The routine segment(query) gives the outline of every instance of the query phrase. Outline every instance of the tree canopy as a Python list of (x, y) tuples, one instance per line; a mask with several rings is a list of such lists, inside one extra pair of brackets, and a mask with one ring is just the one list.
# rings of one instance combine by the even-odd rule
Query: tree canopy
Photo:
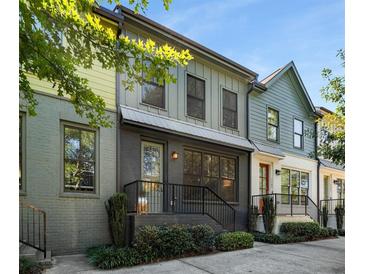
[[(327, 113), (322, 117), (321, 122), (322, 129), (320, 133), (320, 137), (322, 141), (318, 149), (319, 155), (323, 156), (324, 158), (332, 160), (335, 164), (345, 165), (345, 76), (334, 76), (332, 70), (328, 68), (322, 69), (322, 76), (328, 83), (327, 85), (321, 88), (321, 95), (326, 101), (336, 103), (336, 110), (332, 113)], [(341, 48), (337, 54), (341, 61), (341, 65), (345, 67), (345, 52)]]
[[(113, 69), (129, 76), (123, 83), (127, 90), (132, 90), (135, 83), (142, 83), (142, 72), (147, 80), (154, 78), (160, 83), (164, 81), (168, 83), (177, 81), (168, 69), (180, 65), (185, 67), (192, 58), (188, 50), (178, 50), (168, 44), (158, 45), (152, 40), (132, 40), (122, 34), (118, 34), (110, 28), (103, 25), (100, 18), (93, 13), (93, 8), (98, 5), (95, 0), (20, 0), (19, 7), (19, 83), (21, 106), (27, 109), (30, 115), (36, 115), (37, 102), (29, 81), (29, 75), (33, 75), (41, 80), (49, 81), (57, 91), (58, 95), (70, 98), (76, 113), (87, 118), (91, 126), (111, 126), (111, 122), (105, 111), (105, 102), (101, 97), (96, 95), (88, 85), (88, 80), (78, 75), (78, 68), (92, 69), (93, 65), (96, 61), (100, 62), (103, 69), (109, 70)], [(129, 0), (130, 4), (134, 5), (135, 12), (144, 11), (148, 6), (149, 0)], [(172, 0), (162, 0), (166, 11)], [(109, 3), (120, 4), (119, 0), (108, 0)]]

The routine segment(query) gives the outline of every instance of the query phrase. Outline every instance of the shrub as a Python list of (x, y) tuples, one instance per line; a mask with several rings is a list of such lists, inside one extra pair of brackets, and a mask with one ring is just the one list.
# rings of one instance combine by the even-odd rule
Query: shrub
[(326, 228), (320, 228), (320, 231), (318, 237), (322, 238), (326, 238), (330, 236), (330, 231)]
[(328, 210), (326, 206), (325, 205), (322, 209), (322, 221), (323, 225), (326, 229), (327, 226), (328, 220)]
[(275, 208), (274, 204), (273, 199), (272, 197), (267, 196), (263, 198), (263, 221), (266, 233), (271, 233), (273, 229), (274, 225), (275, 215)]
[(34, 261), (24, 257), (21, 257), (19, 260), (19, 273), (22, 274), (41, 274), (43, 270), (43, 268), (40, 263), (38, 263)]
[(254, 234), (255, 241), (263, 242), (267, 243), (276, 244), (284, 244), (288, 243), (301, 242), (306, 241), (306, 237), (302, 236), (283, 235), (281, 236), (274, 234), (269, 234), (257, 232)]
[(329, 233), (329, 236), (336, 237), (337, 237), (338, 234), (337, 230), (330, 227), (328, 228), (327, 229)]
[(218, 250), (225, 251), (230, 251), (240, 249), (248, 248), (252, 248), (253, 246), (254, 241), (254, 237), (252, 234), (244, 232), (238, 231), (236, 232), (227, 232), (219, 234), (217, 238), (216, 239), (216, 247)]
[(345, 209), (341, 206), (337, 206), (335, 209), (336, 219), (336, 223), (338, 231), (339, 230), (343, 228), (343, 220), (345, 213)]
[(187, 226), (181, 225), (173, 225), (169, 226), (163, 226), (159, 227), (159, 236), (161, 244), (160, 245), (159, 253), (158, 255), (163, 258), (168, 258), (173, 257), (180, 256), (185, 253), (192, 252), (195, 250), (195, 247), (192, 235), (188, 230)]
[(259, 215), (258, 208), (259, 207), (251, 205), (249, 211), (249, 230), (252, 231), (256, 231), (257, 220)]
[(152, 261), (157, 258), (160, 254), (160, 251), (161, 241), (159, 228), (156, 226), (151, 226), (147, 225), (139, 228), (138, 232), (136, 234), (134, 241), (134, 246), (137, 251), (140, 255), (143, 261), (148, 262)]
[(139, 255), (135, 248), (126, 247), (122, 248), (117, 248), (113, 246), (101, 246), (99, 247), (90, 248), (87, 252), (88, 257), (90, 263), (101, 269), (111, 269), (119, 267), (128, 266), (133, 266), (142, 262)]
[(113, 241), (113, 242), (117, 247), (121, 247), (125, 245), (125, 231), (126, 225), (127, 203), (127, 195), (124, 193), (115, 193), (105, 204), (108, 214), (109, 224)]
[(338, 229), (337, 231), (339, 236), (345, 236), (345, 230), (343, 229)]
[(212, 250), (214, 248), (215, 238), (214, 231), (210, 226), (206, 225), (195, 225), (197, 226), (192, 226), (189, 230), (192, 236), (195, 247), (197, 252), (204, 252)]
[(293, 222), (289, 223), (283, 223), (280, 228), (280, 231), (287, 234), (291, 236), (303, 236), (308, 238), (309, 239), (313, 239), (320, 235), (320, 227), (318, 223), (314, 222)]

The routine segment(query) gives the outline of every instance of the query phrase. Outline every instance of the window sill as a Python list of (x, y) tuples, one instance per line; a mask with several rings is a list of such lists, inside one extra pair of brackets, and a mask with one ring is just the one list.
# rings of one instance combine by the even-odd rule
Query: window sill
[(279, 140), (275, 141), (277, 140), (271, 140), (273, 139), (266, 138), (266, 140), (273, 143), (280, 144), (280, 141)]
[(63, 192), (59, 194), (60, 199), (61, 198), (73, 198), (90, 199), (100, 199), (100, 195), (98, 194), (85, 193), (75, 192)]
[(207, 120), (198, 118), (196, 117), (190, 116), (187, 114), (185, 114), (185, 117), (191, 119), (198, 121), (198, 122), (207, 123)]
[(237, 133), (239, 133), (239, 132), (238, 128), (233, 128), (228, 126), (220, 125), (220, 127), (224, 129), (233, 131)]
[(167, 108), (162, 108), (152, 105), (146, 103), (140, 102), (140, 105), (151, 108), (155, 109), (159, 111), (167, 112), (168, 111)]

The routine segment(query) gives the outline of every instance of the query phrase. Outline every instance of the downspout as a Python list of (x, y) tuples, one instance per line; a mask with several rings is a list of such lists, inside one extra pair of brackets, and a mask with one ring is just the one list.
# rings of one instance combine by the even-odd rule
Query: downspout
[(315, 125), (315, 130), (314, 128), (315, 134), (315, 158), (317, 161), (317, 197), (318, 215), (318, 220), (317, 220), (320, 224), (320, 208), (319, 210), (320, 204), (320, 167), (320, 162), (318, 156), (318, 123), (316, 120)]
[[(116, 78), (115, 76), (116, 81), (115, 86), (116, 84), (116, 100), (115, 98), (116, 104), (117, 117), (116, 122), (116, 192), (120, 192), (123, 190), (120, 184), (121, 173), (120, 163), (121, 157), (120, 153), (121, 145), (121, 114), (120, 99), (121, 87), (121, 83), (120, 78), (121, 80), (120, 72), (119, 73), (116, 69)], [(118, 30), (116, 36), (117, 40), (118, 39), (122, 32), (123, 25), (124, 21), (124, 16), (123, 18), (118, 24)], [(114, 12), (120, 15), (122, 15), (122, 11), (121, 7), (117, 6), (114, 10)], [(119, 41), (117, 41), (116, 47), (119, 48)]]
[[(249, 133), (249, 112), (250, 114), (249, 107), (249, 96), (252, 91), (253, 91), (255, 85), (255, 81), (257, 80), (253, 80), (250, 85), (250, 87), (246, 95), (246, 136), (249, 141), (250, 134)], [(248, 155), (248, 210), (250, 210), (251, 204), (251, 172), (252, 156), (252, 152), (250, 151)], [(247, 214), (247, 215), (247, 219), (248, 218), (247, 223), (249, 226), (250, 218), (249, 214)]]

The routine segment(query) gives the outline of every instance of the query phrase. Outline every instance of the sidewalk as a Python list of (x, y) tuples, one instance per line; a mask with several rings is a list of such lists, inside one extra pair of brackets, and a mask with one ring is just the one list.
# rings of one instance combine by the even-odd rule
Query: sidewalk
[(178, 274), (189, 273), (197, 274), (204, 273), (289, 273), (345, 273), (345, 237), (335, 239), (283, 245), (274, 245), (259, 243), (255, 242), (254, 248), (251, 249), (220, 253), (211, 255), (192, 257), (152, 264), (106, 271), (97, 270), (87, 263), (87, 259), (84, 255), (62, 256), (55, 257), (55, 266), (45, 272), (48, 273), (56, 274), (65, 273), (106, 273), (110, 274), (123, 273), (129, 274), (166, 273), (174, 273)]

